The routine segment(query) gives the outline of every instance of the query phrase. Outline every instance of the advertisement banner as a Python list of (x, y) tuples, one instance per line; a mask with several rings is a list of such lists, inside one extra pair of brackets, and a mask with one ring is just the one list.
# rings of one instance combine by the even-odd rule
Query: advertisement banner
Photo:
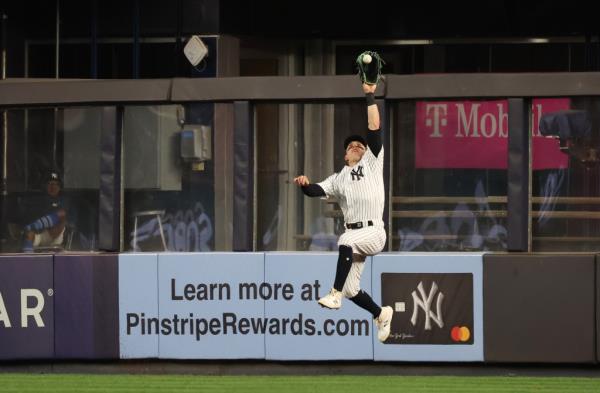
[(411, 361), (483, 361), (482, 254), (438, 253), (433, 254), (419, 253), (409, 254), (381, 254), (373, 257), (373, 291), (375, 300), (381, 299), (382, 304), (391, 306), (394, 310), (390, 336), (384, 344), (374, 341), (374, 359), (386, 361), (392, 360)]
[(9, 256), (0, 256), (0, 359), (50, 359), (54, 357), (54, 300), (53, 259), (52, 255), (13, 255)]
[[(328, 293), (333, 284), (337, 261), (337, 253), (267, 253), (265, 257), (265, 281), (269, 286), (268, 292), (272, 295), (265, 299), (265, 318), (267, 325), (265, 343), (267, 360), (360, 360), (373, 358), (373, 344), (374, 328), (371, 315), (347, 299), (343, 299), (341, 310), (329, 310), (318, 305), (317, 300)], [(360, 287), (371, 294), (371, 257), (366, 259)]]
[(328, 292), (332, 284), (337, 261), (337, 253), (163, 253), (121, 255), (119, 263), (120, 329), (120, 357), (125, 358), (157, 357), (167, 359), (231, 359), (322, 360), (483, 361), (482, 298), (482, 254), (438, 253), (381, 254), (366, 261), (361, 286), (379, 304), (392, 305), (394, 312), (390, 337), (384, 345), (378, 341), (371, 315), (345, 298), (341, 310), (321, 309), (316, 300)]
[[(507, 169), (508, 119), (508, 100), (491, 100), (489, 101), (416, 101), (415, 128), (415, 168), (455, 168), (478, 169)], [(570, 100), (566, 98), (545, 98), (532, 100), (531, 117), (533, 141), (533, 155), (532, 166), (534, 170), (560, 168), (568, 167), (568, 156), (559, 150), (559, 144), (556, 139), (543, 137), (539, 131), (539, 122), (543, 114), (570, 108)]]
[(118, 326), (118, 267), (116, 254), (87, 254), (55, 254), (54, 259), (54, 274), (55, 294), (54, 298), (55, 322), (55, 356), (59, 359), (114, 359), (119, 357), (118, 346), (119, 335)]
[[(383, 273), (381, 278), (382, 286), (382, 303), (393, 305), (398, 313), (390, 337), (386, 342), (396, 344), (421, 344), (468, 345), (473, 343), (474, 326), (473, 321), (473, 275), (469, 273)], [(412, 312), (405, 310), (412, 305)]]
[(160, 253), (158, 257), (158, 317), (147, 315), (130, 316), (130, 321), (135, 323), (133, 330), (136, 334), (157, 335), (159, 340), (159, 357), (175, 359), (261, 359), (265, 357), (264, 337), (265, 333), (264, 316), (264, 300), (269, 294), (269, 289), (264, 286), (264, 253)]
[(159, 313), (158, 306), (158, 254), (144, 253), (142, 254), (119, 254), (119, 336), (120, 358), (126, 359), (137, 358), (159, 358), (159, 335), (154, 331), (149, 331), (141, 326), (141, 321), (150, 318), (158, 318)]

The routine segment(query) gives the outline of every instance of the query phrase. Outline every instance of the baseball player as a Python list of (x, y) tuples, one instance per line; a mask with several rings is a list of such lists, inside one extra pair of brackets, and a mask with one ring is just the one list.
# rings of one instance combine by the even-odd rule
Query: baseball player
[(33, 252), (34, 246), (41, 246), (45, 247), (54, 246), (60, 246), (63, 242), (66, 220), (66, 211), (62, 197), (60, 196), (62, 183), (58, 172), (50, 172), (46, 180), (46, 195), (40, 203), (40, 208), (44, 209), (44, 214), (29, 224), (25, 225), (24, 230), (24, 238), (22, 248), (22, 252)]
[(379, 253), (383, 248), (386, 241), (386, 234), (382, 220), (385, 200), (383, 175), (384, 157), (380, 128), (380, 118), (374, 95), (376, 84), (363, 83), (362, 87), (366, 97), (368, 120), (367, 141), (360, 135), (349, 136), (344, 142), (346, 166), (339, 172), (335, 173), (319, 183), (311, 183), (306, 175), (295, 177), (294, 182), (301, 187), (304, 194), (310, 197), (336, 198), (343, 213), (345, 225), (345, 231), (338, 240), (339, 253), (334, 284), (329, 293), (317, 301), (321, 306), (331, 309), (340, 309), (343, 295), (373, 315), (378, 331), (378, 338), (382, 343), (389, 337), (393, 309), (389, 306), (379, 307), (368, 294), (360, 289), (360, 280), (366, 257)]

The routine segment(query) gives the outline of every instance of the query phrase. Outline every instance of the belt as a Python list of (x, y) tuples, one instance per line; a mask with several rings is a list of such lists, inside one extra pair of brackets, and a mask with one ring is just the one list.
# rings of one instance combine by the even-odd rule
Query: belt
[(374, 225), (372, 220), (369, 220), (365, 222), (358, 221), (360, 222), (350, 223), (346, 223), (345, 225), (347, 229), (360, 229), (367, 226), (372, 226)]

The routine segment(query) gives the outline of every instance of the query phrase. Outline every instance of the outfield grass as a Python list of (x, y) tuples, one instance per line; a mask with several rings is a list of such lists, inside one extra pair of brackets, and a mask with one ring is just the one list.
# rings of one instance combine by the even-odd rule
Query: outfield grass
[(600, 378), (528, 377), (463, 377), (441, 376), (225, 376), (171, 375), (122, 375), (48, 374), (0, 374), (0, 392), (162, 392), (275, 392), (279, 393), (296, 392), (358, 393), (383, 392), (546, 392), (600, 392)]

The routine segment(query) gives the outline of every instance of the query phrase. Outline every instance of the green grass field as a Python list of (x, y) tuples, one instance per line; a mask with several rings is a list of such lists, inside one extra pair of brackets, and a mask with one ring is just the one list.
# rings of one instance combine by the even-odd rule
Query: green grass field
[(149, 375), (24, 374), (0, 374), (0, 392), (159, 392), (163, 393), (172, 392), (322, 392), (332, 393), (411, 392), (600, 392), (600, 378), (528, 377), (461, 377), (439, 376), (255, 376)]

